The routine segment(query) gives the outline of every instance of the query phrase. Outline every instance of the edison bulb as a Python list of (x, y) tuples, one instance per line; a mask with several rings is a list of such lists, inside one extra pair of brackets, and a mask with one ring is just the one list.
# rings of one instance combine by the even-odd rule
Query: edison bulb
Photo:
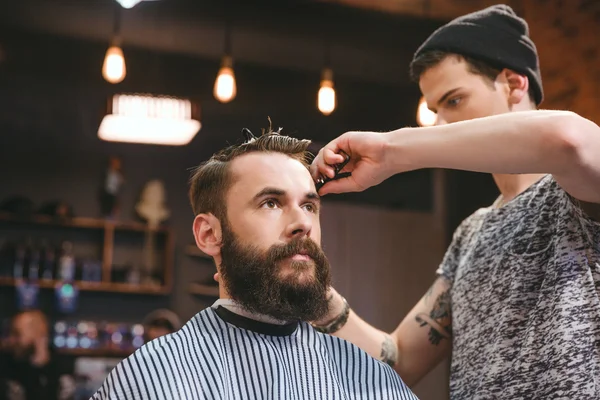
[(318, 92), (318, 110), (325, 115), (329, 115), (335, 110), (336, 106), (336, 95), (333, 83), (332, 74), (331, 70), (325, 68), (323, 75), (320, 88)]
[(421, 97), (418, 107), (417, 114), (417, 121), (419, 125), (424, 127), (429, 126), (433, 126), (437, 121), (437, 114), (429, 109), (424, 97)]
[(232, 65), (232, 61), (230, 57), (226, 56), (223, 60), (222, 65), (219, 71), (214, 87), (214, 95), (216, 99), (223, 103), (227, 103), (235, 98), (237, 93), (235, 77)]
[(144, 0), (117, 0), (121, 5), (122, 7), (126, 9), (130, 9), (132, 8), (139, 3), (143, 1)]
[(126, 66), (124, 56), (121, 48), (117, 46), (112, 46), (107, 50), (103, 65), (102, 73), (105, 80), (113, 84), (121, 82), (125, 78), (126, 74)]

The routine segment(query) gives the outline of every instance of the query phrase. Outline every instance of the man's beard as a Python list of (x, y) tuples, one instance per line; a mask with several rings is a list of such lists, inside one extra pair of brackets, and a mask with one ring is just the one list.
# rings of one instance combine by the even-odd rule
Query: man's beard
[[(250, 312), (262, 314), (284, 321), (300, 320), (305, 321), (318, 320), (328, 312), (328, 303), (326, 295), (331, 280), (329, 263), (320, 246), (309, 238), (295, 239), (286, 244), (272, 246), (265, 252), (253, 246), (244, 245), (231, 230), (227, 224), (223, 224), (223, 245), (221, 249), (221, 258), (220, 273), (226, 289), (230, 296)], [(302, 252), (310, 257), (311, 261), (296, 261), (289, 258)], [(281, 276), (284, 261), (289, 264), (290, 273)], [(314, 276), (306, 277), (302, 275), (310, 274), (310, 269), (314, 269)]]

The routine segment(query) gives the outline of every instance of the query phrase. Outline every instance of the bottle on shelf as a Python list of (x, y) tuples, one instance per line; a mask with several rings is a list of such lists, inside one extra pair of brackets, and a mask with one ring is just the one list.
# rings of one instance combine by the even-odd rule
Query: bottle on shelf
[(56, 260), (54, 247), (50, 246), (44, 241), (42, 246), (43, 260), (43, 266), (42, 270), (41, 279), (45, 281), (52, 280), (54, 279), (54, 273)]
[(100, 261), (93, 259), (89, 259), (84, 260), (82, 266), (82, 273), (81, 280), (88, 282), (101, 282), (102, 278), (102, 266)]
[(30, 249), (29, 265), (28, 274), (28, 279), (35, 282), (39, 279), (40, 265), (40, 253), (38, 249), (32, 246)]
[(73, 281), (75, 277), (75, 259), (73, 255), (73, 246), (71, 242), (65, 241), (62, 246), (62, 254), (59, 261), (59, 275), (58, 279), (66, 281)]
[(26, 259), (26, 247), (22, 244), (17, 244), (15, 248), (15, 255), (13, 269), (13, 279), (23, 279)]

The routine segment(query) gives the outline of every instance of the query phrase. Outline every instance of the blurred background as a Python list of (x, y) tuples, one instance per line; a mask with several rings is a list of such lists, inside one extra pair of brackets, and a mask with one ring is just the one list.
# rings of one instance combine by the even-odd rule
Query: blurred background
[[(347, 130), (387, 130), (430, 123), (430, 114), (419, 115), (420, 91), (407, 75), (412, 53), (435, 29), (451, 19), (498, 2), (445, 0), (21, 0), (3, 2), (0, 17), (0, 330), (3, 341), (0, 374), (20, 354), (31, 354), (48, 344), (50, 358), (57, 361), (57, 380), (71, 379), (73, 398), (88, 398), (112, 367), (149, 339), (173, 331), (217, 299), (213, 262), (196, 249), (191, 231), (193, 216), (187, 197), (189, 170), (229, 143), (240, 142), (244, 126), (256, 134), (271, 123), (288, 135), (312, 139), (312, 152)], [(391, 332), (434, 280), (434, 272), (459, 222), (478, 208), (489, 204), (499, 195), (490, 175), (456, 171), (420, 170), (396, 176), (362, 193), (326, 196), (322, 220), (323, 246), (332, 264), (336, 287), (366, 321)], [(525, 0), (505, 2), (528, 21), (540, 55), (545, 96), (542, 108), (569, 109), (598, 122), (600, 105), (600, 1)], [(447, 399), (447, 361), (421, 382), (415, 391), (422, 399)]]

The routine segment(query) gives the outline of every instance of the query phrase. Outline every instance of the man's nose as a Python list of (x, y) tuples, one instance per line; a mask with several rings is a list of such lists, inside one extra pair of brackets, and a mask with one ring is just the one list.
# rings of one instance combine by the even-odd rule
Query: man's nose
[(301, 207), (296, 207), (290, 211), (290, 222), (287, 228), (287, 236), (291, 238), (306, 236), (310, 236), (312, 228), (312, 222), (310, 217), (305, 210)]

